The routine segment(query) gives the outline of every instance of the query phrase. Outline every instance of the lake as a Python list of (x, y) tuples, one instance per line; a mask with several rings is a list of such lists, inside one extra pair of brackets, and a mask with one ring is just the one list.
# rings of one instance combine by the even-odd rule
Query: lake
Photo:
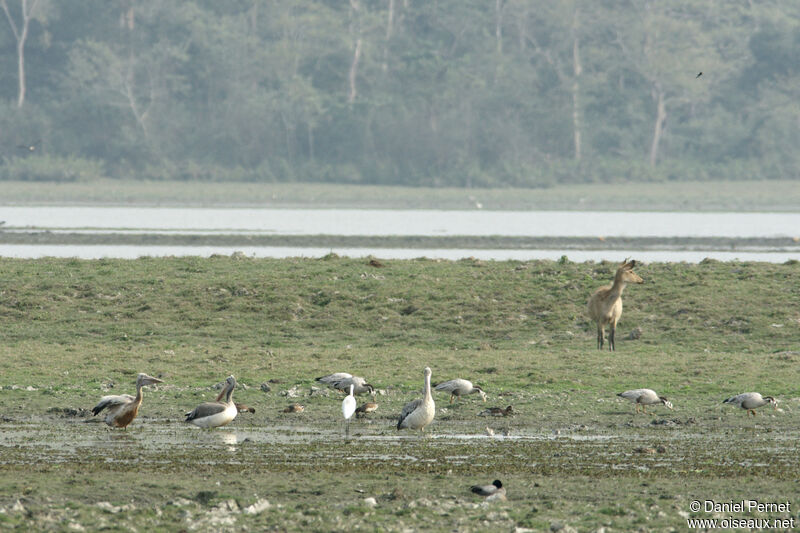
[[(800, 213), (732, 213), (549, 211), (484, 211), (316, 209), (188, 208), (118, 207), (0, 207), (2, 231), (27, 233), (41, 231), (79, 233), (302, 235), (389, 236), (630, 237), (730, 237), (748, 238), (793, 237), (800, 235)], [(50, 256), (93, 259), (104, 257), (133, 258), (144, 256), (228, 255), (237, 251), (256, 257), (320, 257), (331, 252), (350, 257), (374, 256), (389, 259), (426, 257), (448, 259), (471, 257), (489, 260), (557, 259), (566, 254), (573, 261), (599, 260), (633, 256), (643, 261), (678, 261), (695, 262), (705, 259), (783, 262), (800, 257), (797, 249), (756, 251), (682, 250), (587, 250), (465, 249), (254, 246), (209, 246), (0, 244), (0, 256), (27, 258)]]

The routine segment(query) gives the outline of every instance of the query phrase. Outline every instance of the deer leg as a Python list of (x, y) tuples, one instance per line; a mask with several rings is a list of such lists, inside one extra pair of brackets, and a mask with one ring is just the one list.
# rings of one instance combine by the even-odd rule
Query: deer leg
[(598, 323), (597, 332), (597, 349), (602, 350), (604, 342), (604, 328), (600, 325)]
[(615, 324), (612, 324), (610, 329), (608, 341), (609, 347), (609, 351), (615, 351)]

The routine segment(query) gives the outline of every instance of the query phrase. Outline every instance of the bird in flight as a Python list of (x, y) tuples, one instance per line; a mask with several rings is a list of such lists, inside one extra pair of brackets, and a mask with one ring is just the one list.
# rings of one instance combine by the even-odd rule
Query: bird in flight
[(696, 79), (702, 76), (703, 74), (702, 70), (701, 72), (700, 72), (697, 74), (695, 79)]
[(41, 143), (41, 139), (39, 139), (31, 143), (22, 144), (17, 146), (18, 148), (26, 150), (29, 152), (33, 152), (37, 150), (39, 143)]

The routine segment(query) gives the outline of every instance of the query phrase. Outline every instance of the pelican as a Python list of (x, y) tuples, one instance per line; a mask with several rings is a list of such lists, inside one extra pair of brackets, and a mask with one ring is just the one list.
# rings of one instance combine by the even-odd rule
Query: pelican
[(634, 402), (636, 406), (635, 408), (638, 414), (640, 404), (644, 413), (647, 414), (646, 410), (646, 406), (661, 403), (665, 405), (668, 409), (673, 409), (673, 405), (666, 397), (660, 396), (654, 391), (650, 389), (637, 389), (633, 390), (629, 390), (616, 395)]
[(374, 402), (365, 402), (356, 409), (356, 416), (362, 417), (369, 413), (376, 411), (378, 407), (378, 404)]
[(317, 378), (316, 381), (326, 384), (337, 390), (344, 392), (348, 391), (351, 384), (354, 385), (354, 394), (359, 395), (368, 392), (374, 395), (374, 387), (366, 382), (366, 378), (351, 375), (345, 372), (340, 372)]
[(350, 383), (350, 388), (349, 395), (345, 397), (342, 403), (342, 411), (344, 418), (346, 422), (346, 436), (349, 437), (350, 420), (355, 412), (357, 403), (353, 394), (354, 389), (354, 385)]
[(398, 430), (405, 428), (414, 429), (418, 429), (424, 432), (425, 427), (433, 421), (435, 414), (435, 404), (431, 392), (431, 369), (427, 366), (424, 370), (425, 383), (424, 390), (424, 397), (407, 403), (402, 410), (397, 425)]
[(472, 492), (486, 498), (486, 501), (506, 500), (506, 490), (500, 480), (494, 480), (492, 484), (488, 485), (474, 485), (470, 488)]
[(756, 415), (755, 409), (763, 406), (769, 404), (773, 405), (774, 408), (777, 408), (777, 401), (774, 397), (768, 396), (762, 397), (761, 393), (753, 392), (743, 393), (726, 399), (723, 403), (735, 405), (747, 410), (748, 414)]
[(133, 420), (136, 417), (143, 398), (141, 387), (164, 382), (161, 380), (143, 373), (137, 375), (136, 386), (136, 397), (127, 394), (121, 395), (111, 395), (103, 396), (100, 401), (92, 410), (93, 415), (97, 415), (106, 408), (108, 411), (104, 420), (106, 424), (112, 427), (117, 427), (126, 428)]
[[(238, 413), (246, 412), (255, 413), (255, 409), (244, 404), (234, 402)], [(219, 394), (215, 399), (216, 402), (220, 402), (224, 396), (226, 392), (226, 387), (223, 387)]]
[(486, 402), (486, 393), (478, 386), (473, 386), (471, 381), (459, 378), (451, 380), (438, 384), (435, 388), (436, 391), (440, 391), (450, 392), (450, 403), (452, 404), (455, 399), (461, 396), (472, 394), (478, 392), (481, 396), (483, 401)]
[(504, 409), (499, 407), (491, 407), (479, 413), (479, 416), (502, 416), (504, 417), (514, 413), (511, 404)]
[(186, 422), (189, 422), (199, 427), (210, 428), (223, 426), (234, 420), (238, 412), (237, 408), (232, 399), (233, 391), (236, 385), (235, 377), (231, 375), (226, 380), (226, 385), (224, 389), (225, 397), (224, 401), (203, 402), (193, 410), (186, 414)]

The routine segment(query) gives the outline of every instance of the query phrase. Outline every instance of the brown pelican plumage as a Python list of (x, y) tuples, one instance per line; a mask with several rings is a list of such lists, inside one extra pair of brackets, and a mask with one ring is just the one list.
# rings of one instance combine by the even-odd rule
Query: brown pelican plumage
[(770, 404), (775, 408), (777, 408), (777, 402), (774, 397), (768, 396), (762, 397), (761, 393), (754, 392), (744, 393), (728, 398), (722, 402), (735, 405), (747, 410), (747, 413), (756, 416), (755, 408)]
[(232, 399), (233, 391), (236, 385), (235, 377), (231, 375), (226, 380), (226, 385), (224, 389), (224, 401), (203, 402), (193, 410), (186, 414), (186, 421), (199, 427), (210, 428), (223, 426), (234, 420), (238, 412), (237, 408)]
[(412, 401), (406, 404), (402, 410), (397, 425), (398, 430), (405, 428), (414, 429), (418, 429), (424, 431), (425, 427), (433, 421), (435, 414), (435, 405), (431, 391), (431, 369), (427, 366), (424, 370), (425, 384), (423, 398)]
[(474, 386), (471, 381), (458, 378), (441, 383), (437, 385), (434, 390), (441, 392), (450, 392), (450, 404), (458, 397), (475, 393), (479, 393), (481, 396), (483, 401), (486, 402), (486, 395), (480, 386)]
[(474, 493), (485, 497), (487, 501), (506, 500), (506, 490), (500, 480), (495, 480), (491, 485), (473, 485), (470, 490)]
[(137, 375), (136, 386), (136, 397), (127, 394), (121, 395), (113, 395), (103, 396), (98, 403), (92, 410), (93, 415), (97, 415), (105, 409), (108, 410), (104, 421), (108, 426), (126, 428), (133, 420), (136, 417), (143, 398), (141, 387), (164, 382), (161, 380), (143, 373)]

